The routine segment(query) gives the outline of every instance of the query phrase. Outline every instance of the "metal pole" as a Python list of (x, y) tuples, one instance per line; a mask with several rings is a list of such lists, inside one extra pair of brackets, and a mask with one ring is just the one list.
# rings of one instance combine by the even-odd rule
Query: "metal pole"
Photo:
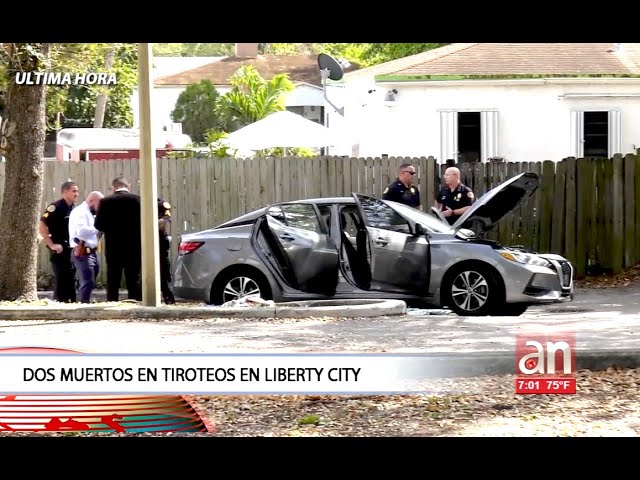
[(141, 42), (138, 46), (140, 125), (140, 173), (142, 261), (141, 277), (142, 285), (142, 301), (145, 306), (160, 306), (159, 236), (158, 227), (157, 186), (156, 154), (153, 141), (154, 133), (151, 111), (151, 94), (153, 87), (151, 76), (152, 54), (151, 44)]

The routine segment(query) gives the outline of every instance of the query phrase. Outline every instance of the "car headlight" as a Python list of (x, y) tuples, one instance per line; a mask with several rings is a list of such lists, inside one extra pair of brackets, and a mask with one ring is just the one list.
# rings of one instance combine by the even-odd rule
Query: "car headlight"
[(500, 251), (499, 255), (508, 260), (513, 261), (524, 264), (540, 266), (545, 267), (550, 267), (551, 265), (547, 260), (538, 256), (524, 253), (520, 252), (506, 251)]

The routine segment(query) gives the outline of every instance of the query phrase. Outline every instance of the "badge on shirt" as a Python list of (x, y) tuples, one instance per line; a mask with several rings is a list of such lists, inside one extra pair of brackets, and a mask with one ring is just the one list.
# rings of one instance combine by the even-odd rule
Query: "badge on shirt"
[(415, 190), (412, 186), (410, 189), (411, 194), (414, 194), (415, 192)]
[(469, 197), (467, 198), (473, 199), (474, 197), (474, 195), (472, 191), (469, 191), (467, 195)]
[(461, 198), (461, 195), (463, 194), (459, 193), (456, 195), (456, 199), (458, 202)]
[(49, 215), (48, 211), (47, 213), (46, 211), (43, 216), (43, 218), (47, 218)]
[(47, 207), (47, 212), (53, 213), (54, 212), (56, 208), (55, 205), (52, 204)]

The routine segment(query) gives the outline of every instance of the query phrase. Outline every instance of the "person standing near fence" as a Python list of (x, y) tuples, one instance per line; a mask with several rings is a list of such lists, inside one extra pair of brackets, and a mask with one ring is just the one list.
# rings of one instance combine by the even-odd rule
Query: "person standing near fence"
[(69, 218), (69, 242), (72, 249), (71, 259), (75, 267), (79, 283), (78, 294), (80, 303), (90, 303), (92, 293), (96, 286), (96, 279), (98, 275), (100, 266), (97, 251), (99, 236), (99, 231), (94, 227), (96, 210), (100, 201), (104, 196), (100, 191), (93, 191), (87, 195), (86, 200), (73, 209)]
[(416, 173), (415, 167), (409, 163), (403, 163), (398, 170), (398, 177), (385, 188), (383, 192), (383, 199), (398, 202), (419, 209), (421, 204), (420, 197), (420, 193), (417, 187), (412, 184)]
[(473, 191), (467, 186), (461, 183), (460, 178), (460, 170), (456, 167), (450, 167), (446, 169), (443, 177), (445, 185), (436, 193), (434, 205), (441, 212), (451, 226), (468, 210), (473, 203), (475, 199)]
[(69, 218), (79, 194), (78, 187), (75, 182), (67, 181), (61, 185), (61, 198), (49, 204), (39, 220), (39, 232), (46, 246), (50, 251), (50, 260), (54, 276), (54, 286), (53, 299), (59, 302), (76, 303), (75, 274), (75, 269), (71, 259), (71, 247), (69, 241)]
[(171, 273), (169, 229), (171, 218), (171, 206), (169, 202), (159, 198), (158, 200), (159, 232), (160, 266), (160, 283), (161, 291), (165, 304), (175, 304), (175, 299), (171, 287)]
[(94, 227), (105, 234), (105, 255), (107, 270), (107, 301), (119, 301), (119, 291), (123, 271), (125, 276), (128, 298), (141, 301), (142, 293), (140, 281), (141, 269), (141, 209), (140, 196), (130, 192), (130, 182), (125, 178), (121, 176), (113, 180), (112, 185), (113, 194), (103, 198), (99, 204)]

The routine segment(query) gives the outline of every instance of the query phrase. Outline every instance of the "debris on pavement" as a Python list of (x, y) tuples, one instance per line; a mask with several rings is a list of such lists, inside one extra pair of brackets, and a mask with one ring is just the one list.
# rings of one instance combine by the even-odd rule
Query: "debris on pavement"
[(445, 309), (431, 309), (411, 308), (407, 308), (406, 314), (409, 315), (423, 316), (424, 315), (449, 315), (453, 313), (451, 310)]
[(221, 305), (223, 307), (275, 307), (275, 302), (271, 300), (266, 300), (258, 296), (251, 295), (243, 297), (237, 299), (226, 302)]

